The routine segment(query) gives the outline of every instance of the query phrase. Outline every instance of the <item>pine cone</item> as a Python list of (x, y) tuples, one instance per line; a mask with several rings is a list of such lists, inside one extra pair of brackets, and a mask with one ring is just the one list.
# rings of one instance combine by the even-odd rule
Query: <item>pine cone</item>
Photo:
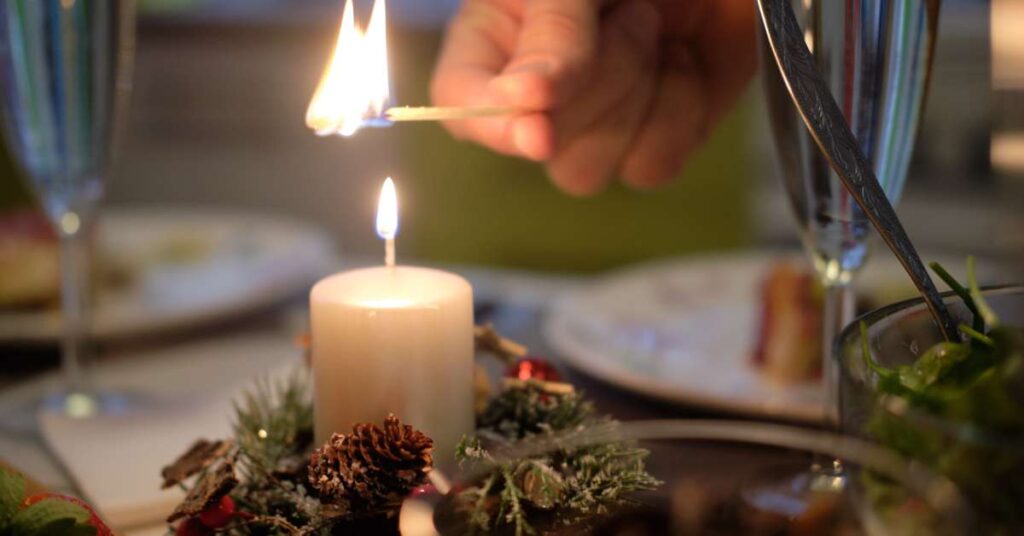
[(325, 445), (313, 453), (309, 465), (309, 480), (323, 500), (332, 502), (347, 511), (349, 516), (354, 517), (393, 512), (408, 493), (425, 482), (427, 473), (432, 469), (432, 455), (433, 441), (421, 432), (408, 425), (402, 425), (393, 414), (385, 418), (384, 429), (369, 423), (356, 424), (349, 435), (335, 433)]

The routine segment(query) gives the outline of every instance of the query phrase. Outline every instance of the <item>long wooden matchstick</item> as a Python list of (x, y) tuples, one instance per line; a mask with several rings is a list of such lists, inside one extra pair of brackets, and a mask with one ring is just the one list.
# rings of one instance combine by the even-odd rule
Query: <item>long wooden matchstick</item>
[(509, 107), (391, 107), (384, 112), (384, 119), (395, 122), (402, 121), (443, 121), (505, 116), (519, 114), (519, 110)]

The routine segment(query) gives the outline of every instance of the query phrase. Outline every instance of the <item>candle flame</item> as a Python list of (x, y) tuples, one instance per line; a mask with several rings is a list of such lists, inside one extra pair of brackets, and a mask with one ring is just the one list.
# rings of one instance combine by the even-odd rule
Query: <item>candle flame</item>
[(381, 118), (390, 98), (390, 85), (388, 71), (385, 0), (376, 0), (365, 32), (356, 26), (352, 0), (346, 0), (336, 47), (319, 84), (310, 102), (306, 116), (306, 124), (319, 135), (339, 134), (343, 136), (351, 136), (370, 121)]
[(376, 223), (377, 234), (384, 240), (394, 240), (397, 234), (399, 225), (398, 216), (397, 196), (393, 180), (389, 176), (385, 181), (382, 187), (379, 199)]

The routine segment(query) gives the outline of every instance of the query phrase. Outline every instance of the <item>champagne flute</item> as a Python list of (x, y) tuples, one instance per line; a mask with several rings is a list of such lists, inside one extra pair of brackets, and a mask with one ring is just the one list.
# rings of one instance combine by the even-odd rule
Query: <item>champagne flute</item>
[[(850, 0), (842, 3), (829, 0), (791, 0), (804, 32), (805, 40), (862, 149), (872, 163), (882, 188), (894, 205), (902, 193), (926, 93), (940, 0)], [(825, 424), (832, 429), (838, 428), (838, 369), (832, 357), (832, 345), (842, 328), (854, 319), (853, 278), (867, 260), (870, 223), (817, 148), (791, 100), (762, 34), (762, 55), (764, 88), (783, 182), (801, 231), (801, 237), (825, 292), (821, 354), (822, 358)], [(841, 489), (844, 485), (842, 467), (836, 460), (818, 461), (808, 474), (798, 475), (788, 488), (798, 493), (809, 490)]]
[(0, 0), (0, 91), (5, 138), (10, 149), (60, 240), (62, 333), (61, 350), (66, 389), (46, 406), (73, 417), (87, 417), (106, 410), (118, 398), (102, 396), (90, 390), (81, 365), (90, 352), (91, 289), (89, 237), (103, 192), (112, 147), (130, 88), (130, 69), (133, 50), (135, 10), (133, 0)]

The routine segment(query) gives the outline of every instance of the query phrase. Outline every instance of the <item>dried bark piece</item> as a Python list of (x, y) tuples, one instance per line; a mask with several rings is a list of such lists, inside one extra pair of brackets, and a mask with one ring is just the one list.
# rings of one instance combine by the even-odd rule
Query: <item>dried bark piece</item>
[(164, 480), (161, 488), (165, 489), (178, 484), (209, 466), (216, 461), (224, 457), (233, 445), (233, 440), (223, 440), (211, 441), (204, 439), (199, 439), (183, 454), (171, 464), (162, 468), (161, 475)]
[(231, 492), (239, 483), (234, 471), (233, 463), (226, 460), (218, 466), (204, 474), (195, 484), (184, 499), (167, 518), (167, 522), (171, 523), (181, 518), (195, 516), (217, 503), (223, 496)]

